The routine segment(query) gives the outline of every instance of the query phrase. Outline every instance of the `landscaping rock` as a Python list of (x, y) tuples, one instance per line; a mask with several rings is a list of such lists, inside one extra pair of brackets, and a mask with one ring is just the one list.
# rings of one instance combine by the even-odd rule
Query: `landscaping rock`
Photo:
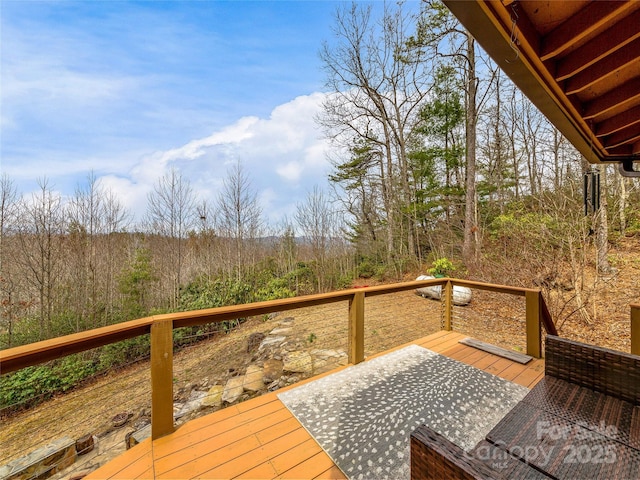
[(133, 415), (133, 414), (126, 412), (121, 412), (114, 416), (111, 420), (112, 425), (114, 428), (118, 428), (123, 426)]
[(125, 438), (126, 446), (127, 450), (140, 443), (151, 436), (151, 423), (142, 428), (137, 431), (133, 432)]
[(313, 370), (314, 374), (324, 373), (331, 370), (341, 363), (346, 363), (347, 359), (347, 355), (346, 352), (340, 350), (320, 349), (315, 349), (310, 352), (313, 358)]
[(338, 359), (342, 357), (346, 357), (347, 353), (341, 350), (321, 349), (315, 349), (310, 351), (310, 354), (315, 357), (324, 358), (333, 358)]
[(75, 447), (76, 451), (78, 455), (82, 455), (87, 453), (93, 450), (94, 446), (94, 437), (90, 434), (88, 434), (76, 440)]
[(240, 396), (243, 392), (244, 376), (236, 376), (238, 377), (233, 377), (228, 380), (224, 388), (224, 391), (222, 397), (222, 402), (232, 403), (236, 401)]
[(73, 464), (77, 457), (74, 440), (68, 437), (63, 437), (35, 450), (24, 456), (12, 461), (5, 465), (0, 467), (0, 478), (5, 479), (18, 479), (45, 478), (49, 477)]
[(313, 370), (313, 360), (311, 356), (308, 352), (302, 351), (294, 351), (288, 353), (285, 358), (284, 365), (283, 367), (284, 371), (300, 373), (311, 373)]
[(210, 388), (205, 396), (202, 401), (202, 407), (220, 407), (222, 403), (222, 399), (224, 391), (224, 387), (221, 385), (215, 385)]
[(269, 347), (277, 347), (281, 345), (286, 341), (286, 337), (284, 336), (269, 336), (265, 338), (264, 339), (261, 343), (258, 350), (261, 351)]
[(267, 386), (267, 390), (270, 392), (276, 391), (277, 390), (281, 387), (280, 382), (279, 380), (276, 380), (272, 382)]
[(199, 410), (202, 406), (203, 399), (207, 396), (207, 392), (197, 390), (193, 390), (190, 395), (188, 401), (182, 405), (174, 415), (174, 419), (178, 419), (190, 413), (191, 412)]
[(247, 391), (254, 392), (258, 391), (264, 388), (263, 375), (263, 369), (256, 365), (249, 365), (246, 372), (245, 377), (244, 375), (243, 389)]
[(292, 326), (295, 320), (293, 317), (286, 317), (281, 320), (278, 323), (283, 326)]
[[(471, 301), (472, 297), (472, 293), (471, 289), (462, 286), (454, 285), (452, 293), (452, 301), (454, 305), (461, 306), (468, 305)], [(423, 297), (436, 300), (440, 300), (442, 293), (442, 286), (438, 285), (437, 286), (427, 287), (423, 287), (416, 289), (416, 292)], [(416, 278), (416, 280), (426, 280), (433, 279), (436, 277), (421, 275)]]
[(80, 480), (84, 478), (91, 473), (97, 469), (97, 467), (92, 467), (94, 468), (89, 468), (81, 470), (76, 472), (71, 476), (70, 476), (68, 480)]
[(273, 329), (270, 333), (270, 335), (285, 335), (289, 334), (292, 330), (292, 328), (290, 327), (281, 327)]
[(263, 371), (263, 383), (269, 383), (273, 382), (277, 380), (282, 376), (283, 370), (283, 361), (275, 359), (269, 359), (264, 362)]

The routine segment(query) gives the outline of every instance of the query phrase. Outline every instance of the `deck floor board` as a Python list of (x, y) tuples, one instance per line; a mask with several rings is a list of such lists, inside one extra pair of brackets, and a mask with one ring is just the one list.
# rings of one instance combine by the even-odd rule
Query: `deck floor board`
[[(193, 420), (180, 427), (172, 434), (152, 442), (145, 441), (90, 474), (86, 479), (121, 478), (328, 478), (345, 479), (343, 475), (330, 458), (277, 397), (276, 391)], [(544, 360), (534, 360), (525, 365), (458, 343), (467, 336), (456, 332), (441, 331), (413, 342), (419, 345), (522, 385), (531, 389), (544, 375)], [(324, 376), (346, 368), (340, 367)], [(296, 388), (302, 383), (287, 388)], [(306, 381), (316, 380), (318, 376)]]

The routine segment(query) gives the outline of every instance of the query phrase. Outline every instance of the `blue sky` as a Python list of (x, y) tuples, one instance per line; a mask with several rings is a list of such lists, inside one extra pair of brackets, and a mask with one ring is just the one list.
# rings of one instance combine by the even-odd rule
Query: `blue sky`
[(324, 75), (317, 55), (323, 41), (330, 40), (336, 2), (314, 1), (79, 1), (0, 0), (1, 36), (1, 118), (0, 165), (25, 195), (37, 188), (37, 180), (46, 176), (56, 191), (69, 196), (92, 170), (102, 184), (110, 189), (139, 217), (146, 207), (146, 197), (156, 180), (170, 168), (178, 168), (193, 186), (199, 198), (214, 199), (230, 164), (240, 160), (252, 179), (266, 213), (272, 222), (292, 213), (314, 184), (325, 185), (329, 166), (325, 156), (327, 145), (313, 119), (323, 98)]

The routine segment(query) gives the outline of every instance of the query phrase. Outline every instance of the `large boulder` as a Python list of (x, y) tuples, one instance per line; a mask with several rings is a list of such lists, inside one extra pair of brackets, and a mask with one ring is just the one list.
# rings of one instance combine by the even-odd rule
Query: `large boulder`
[(470, 288), (461, 286), (454, 285), (453, 290), (452, 300), (454, 305), (463, 306), (467, 305), (471, 302), (472, 296), (472, 292)]
[[(472, 291), (467, 287), (455, 285), (453, 287), (453, 296), (452, 300), (454, 305), (462, 306), (467, 305), (471, 302), (472, 296)], [(438, 285), (437, 286), (421, 287), (415, 290), (417, 293), (425, 298), (440, 300), (442, 293), (442, 286)], [(433, 276), (421, 275), (416, 278), (416, 280), (423, 280), (436, 279)]]
[[(421, 287), (416, 290), (417, 293), (425, 298), (428, 298), (438, 300), (441, 298), (441, 291), (442, 287), (438, 284), (437, 286)], [(416, 280), (426, 280), (435, 279), (435, 277), (426, 275), (421, 275), (416, 278)]]

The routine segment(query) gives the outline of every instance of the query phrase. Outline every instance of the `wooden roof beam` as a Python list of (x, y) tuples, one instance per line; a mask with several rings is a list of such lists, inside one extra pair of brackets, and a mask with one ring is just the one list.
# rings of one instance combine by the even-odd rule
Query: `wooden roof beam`
[[(628, 144), (616, 147), (612, 147), (605, 150), (608, 155), (608, 161), (620, 161), (621, 158), (627, 158), (632, 156), (632, 145)], [(616, 157), (621, 157), (617, 159)]]
[(624, 50), (619, 50), (597, 62), (587, 69), (568, 79), (565, 85), (565, 93), (568, 95), (575, 94), (586, 89), (594, 84), (611, 76), (617, 75), (620, 70), (634, 63), (639, 63), (640, 57), (640, 37), (631, 43)]
[(633, 1), (622, 2), (616, 1), (595, 1), (561, 24), (544, 37), (540, 57), (542, 61), (548, 60), (560, 54), (570, 46), (590, 35), (594, 32), (611, 22), (631, 8), (637, 7)]
[(636, 39), (640, 38), (640, 10), (638, 10), (589, 41), (557, 62), (555, 77), (557, 81), (562, 81), (589, 67), (598, 61)]
[(635, 100), (640, 99), (640, 78), (635, 78), (616, 88), (588, 103), (583, 114), (583, 118), (587, 120), (598, 116), (611, 110), (622, 106)]
[(632, 145), (632, 155), (640, 155), (640, 141), (638, 141)]
[(640, 124), (636, 124), (625, 129), (619, 131), (615, 133), (610, 136), (603, 139), (603, 143), (606, 150), (607, 149), (614, 148), (622, 145), (632, 143), (640, 139)]
[(597, 136), (600, 137), (612, 134), (627, 127), (640, 122), (640, 105), (639, 105), (601, 122), (597, 124), (594, 130)]

